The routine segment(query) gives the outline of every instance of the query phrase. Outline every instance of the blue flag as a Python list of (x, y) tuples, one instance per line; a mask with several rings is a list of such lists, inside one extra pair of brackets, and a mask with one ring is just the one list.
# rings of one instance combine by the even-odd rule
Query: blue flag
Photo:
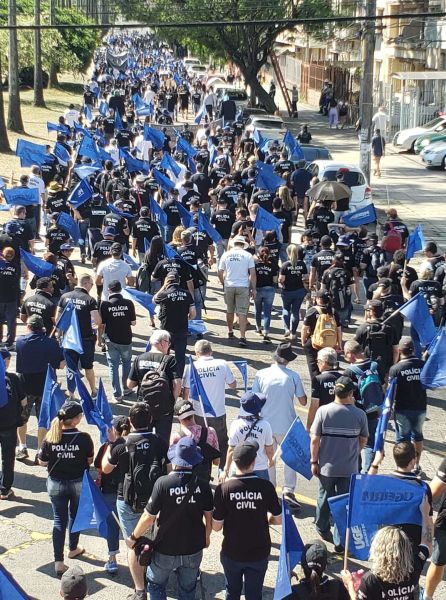
[(142, 106), (136, 109), (136, 113), (138, 117), (151, 116), (154, 112), (153, 105), (154, 104), (150, 103), (149, 104), (145, 104)]
[(181, 168), (175, 160), (171, 157), (169, 153), (165, 152), (161, 161), (159, 165), (161, 169), (162, 168), (171, 171), (174, 176), (178, 177), (181, 172)]
[(97, 391), (96, 407), (99, 412), (102, 416), (109, 429), (112, 427), (112, 423), (113, 415), (105, 391), (101, 378), (99, 378), (98, 390)]
[(217, 149), (210, 139), (208, 141), (208, 147), (210, 155), (209, 160), (209, 166), (212, 167), (217, 156)]
[(167, 177), (158, 170), (155, 168), (153, 168), (152, 172), (155, 179), (158, 184), (162, 189), (168, 193), (175, 187), (174, 183)]
[(235, 360), (237, 361), (233, 361), (235, 366), (237, 367), (241, 374), (243, 380), (245, 393), (247, 391), (248, 385), (248, 376), (247, 361), (245, 360)]
[(368, 204), (365, 208), (354, 211), (343, 215), (342, 218), (343, 223), (349, 227), (356, 227), (376, 221), (376, 214), (375, 209), (373, 204)]
[(99, 106), (99, 112), (102, 117), (106, 117), (108, 113), (109, 107), (107, 102), (103, 100), (102, 100)]
[(203, 320), (199, 319), (189, 319), (188, 324), (188, 333), (191, 335), (202, 335), (208, 332), (207, 328)]
[(79, 225), (77, 223), (71, 216), (69, 213), (60, 212), (56, 222), (59, 227), (68, 233), (75, 244), (79, 241), (80, 235)]
[(59, 132), (65, 135), (66, 135), (70, 132), (70, 128), (66, 125), (64, 125), (60, 123), (55, 124), (50, 122), (47, 122), (47, 131), (49, 132), (54, 131)]
[(134, 157), (127, 151), (121, 148), (120, 147), (119, 152), (120, 158), (124, 159), (125, 165), (129, 173), (140, 172), (148, 173), (148, 165), (145, 161), (138, 159)]
[(375, 436), (374, 452), (383, 451), (384, 447), (385, 436), (387, 431), (394, 401), (397, 380), (394, 376), (390, 381), (385, 395), (383, 407), (377, 426)]
[(134, 215), (133, 214), (124, 212), (119, 210), (118, 208), (111, 204), (107, 204), (107, 208), (113, 213), (127, 219), (133, 219), (134, 217)]
[(173, 247), (165, 243), (164, 244), (164, 254), (166, 258), (170, 260), (174, 259), (181, 260), (180, 256)]
[(15, 188), (3, 189), (2, 192), (8, 205), (13, 206), (19, 205), (23, 206), (38, 205), (40, 200), (38, 188), (13, 187)]
[(86, 469), (84, 472), (76, 517), (71, 528), (72, 533), (92, 529), (97, 529), (99, 533), (102, 537), (107, 538), (108, 532), (108, 525), (107, 520), (112, 511), (108, 506), (101, 492), (92, 479)]
[(62, 343), (62, 348), (73, 350), (79, 354), (83, 354), (82, 337), (81, 339), (79, 323), (76, 309), (74, 304), (70, 299), (67, 303), (63, 311), (56, 324), (56, 328), (64, 332), (64, 335)]
[(204, 213), (200, 211), (198, 214), (198, 229), (200, 232), (204, 232), (216, 243), (220, 242), (222, 239), (221, 235), (218, 232), (211, 224)]
[(341, 540), (345, 540), (346, 532), (347, 528), (349, 495), (348, 493), (340, 495), (328, 499), (331, 514), (337, 528), (339, 536)]
[(75, 380), (78, 392), (83, 413), (88, 424), (97, 426), (100, 432), (100, 439), (101, 443), (105, 443), (108, 438), (108, 427), (103, 415), (100, 414), (95, 405), (86, 387), (81, 378), (79, 373), (75, 373)]
[(188, 158), (188, 168), (191, 173), (194, 174), (197, 172), (196, 164), (194, 160), (192, 158)]
[(265, 189), (274, 192), (279, 187), (284, 185), (285, 181), (275, 173), (272, 165), (267, 164), (257, 161), (257, 166), (259, 170), (257, 174), (255, 183), (257, 188), (261, 189)]
[(204, 415), (216, 416), (215, 411), (212, 406), (207, 395), (200, 377), (196, 369), (193, 361), (191, 356), (189, 356), (190, 372), (190, 390), (189, 394), (190, 398), (200, 402)]
[(41, 407), (37, 426), (49, 430), (52, 421), (56, 416), (59, 410), (62, 406), (65, 400), (65, 396), (60, 387), (57, 381), (55, 371), (52, 366), (48, 364), (42, 399)]
[(189, 211), (185, 208), (181, 202), (177, 201), (175, 201), (178, 209), (183, 226), (187, 229), (193, 225), (193, 217)]
[(153, 197), (150, 197), (150, 207), (151, 211), (155, 218), (156, 222), (163, 226), (167, 226), (167, 216), (163, 209), (160, 206), (154, 199)]
[(417, 225), (414, 231), (410, 233), (407, 241), (406, 250), (406, 260), (409, 261), (414, 255), (416, 251), (422, 250), (425, 245), (425, 240), (421, 226), (422, 225)]
[(73, 190), (68, 198), (68, 202), (76, 209), (83, 204), (89, 200), (93, 195), (93, 190), (87, 179), (83, 179), (85, 180), (81, 180)]
[(43, 260), (20, 248), (20, 253), (21, 259), (29, 270), (30, 271), (35, 274), (37, 278), (46, 277), (50, 277), (55, 270), (55, 266)]
[(304, 476), (307, 480), (311, 480), (312, 476), (311, 467), (310, 442), (310, 437), (298, 415), (285, 436), (281, 444), (281, 460), (292, 469)]
[(290, 130), (287, 129), (283, 139), (283, 143), (285, 147), (286, 147), (288, 151), (290, 156), (294, 154), (296, 150), (297, 143), (296, 140), (290, 131)]
[(94, 139), (89, 135), (84, 135), (78, 149), (78, 156), (85, 156), (96, 162), (100, 162), (100, 157), (98, 148)]
[(87, 121), (91, 123), (93, 120), (93, 116), (92, 111), (90, 105), (85, 105), (83, 109), (83, 113)]
[(189, 159), (194, 157), (197, 153), (197, 150), (193, 147), (180, 135), (177, 138), (176, 148), (177, 150), (185, 153)]
[(62, 144), (58, 143), (56, 143), (54, 147), (54, 154), (58, 159), (64, 163), (68, 163), (71, 159), (70, 153), (68, 151)]
[(360, 560), (368, 560), (371, 542), (375, 533), (384, 525), (398, 525), (403, 523), (421, 525), (422, 517), (419, 507), (426, 492), (425, 484), (421, 485), (417, 483), (390, 476), (356, 474), (351, 477), (348, 505), (348, 514), (347, 525), (351, 532), (349, 549), (354, 557)]
[(20, 167), (29, 167), (35, 165), (41, 165), (46, 162), (48, 158), (46, 146), (30, 142), (23, 139), (18, 139), (17, 141), (15, 154), (20, 158)]
[(155, 128), (153, 128), (146, 124), (144, 127), (144, 140), (151, 142), (155, 150), (161, 150), (164, 146), (165, 141), (166, 139), (165, 134), (161, 131)]
[(446, 386), (446, 333), (443, 327), (431, 348), (429, 356), (421, 372), (420, 380), (425, 389), (433, 389)]
[(140, 108), (144, 106), (146, 106), (145, 105), (139, 93), (135, 93), (134, 95), (133, 93), (132, 100), (134, 104), (135, 108), (136, 109)]
[(30, 596), (22, 589), (12, 576), (1, 563), (0, 566), (0, 600), (30, 600)]
[(101, 147), (98, 147), (98, 151), (101, 161), (104, 161), (109, 160), (113, 162), (113, 160), (112, 156)]
[(431, 343), (436, 334), (436, 330), (432, 316), (429, 311), (428, 305), (423, 295), (419, 292), (405, 303), (400, 309), (400, 313), (406, 317), (409, 320), (419, 336), (420, 342), (423, 346)]
[(123, 260), (130, 266), (132, 270), (136, 270), (139, 269), (140, 265), (128, 254), (127, 253), (123, 253)]
[(123, 125), (121, 117), (118, 110), (115, 110), (114, 117), (115, 125), (115, 129), (117, 130), (121, 130), (123, 129)]
[(101, 168), (97, 166), (89, 165), (84, 165), (74, 168), (75, 174), (82, 180), (87, 178), (91, 175), (101, 170)]
[(133, 288), (126, 287), (122, 289), (122, 295), (126, 298), (139, 304), (149, 312), (152, 317), (155, 313), (156, 306), (153, 302), (153, 295), (147, 293)]
[(145, 253), (149, 251), (150, 249), (151, 243), (148, 239), (144, 238), (144, 251)]
[(261, 133), (258, 129), (255, 128), (253, 132), (253, 139), (258, 148), (264, 145), (265, 141)]
[(204, 104), (203, 104), (197, 114), (194, 120), (197, 125), (200, 124), (201, 120), (206, 116), (206, 108)]
[(305, 549), (305, 547), (297, 528), (287, 503), (282, 498), (282, 532), (279, 559), (278, 570), (273, 600), (281, 600), (292, 593), (291, 583), (291, 572), (301, 560), (302, 554)]
[(6, 371), (4, 359), (0, 355), (0, 408), (6, 406), (8, 402), (8, 395), (6, 387), (5, 377)]
[(258, 207), (254, 224), (254, 228), (263, 231), (276, 231), (278, 237), (280, 240), (281, 232), (282, 221), (277, 218), (272, 214), (260, 206)]

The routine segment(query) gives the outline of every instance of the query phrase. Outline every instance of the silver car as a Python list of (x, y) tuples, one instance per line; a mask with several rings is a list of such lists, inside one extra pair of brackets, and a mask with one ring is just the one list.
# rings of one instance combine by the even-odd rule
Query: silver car
[(439, 141), (428, 145), (421, 151), (420, 155), (423, 162), (427, 168), (439, 167), (445, 170), (446, 166), (446, 141)]

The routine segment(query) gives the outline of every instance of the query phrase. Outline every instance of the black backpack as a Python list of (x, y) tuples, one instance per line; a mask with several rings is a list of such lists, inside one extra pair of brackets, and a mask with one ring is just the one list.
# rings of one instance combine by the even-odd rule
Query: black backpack
[(387, 324), (379, 323), (369, 323), (367, 326), (367, 333), (365, 343), (365, 356), (374, 360), (383, 360), (387, 362), (391, 356), (392, 348), (390, 344), (389, 327)]
[(165, 367), (169, 356), (163, 356), (160, 364), (157, 370), (149, 371), (144, 375), (139, 388), (139, 400), (149, 405), (153, 421), (161, 416), (173, 412), (174, 399), (170, 383), (165, 371)]
[(137, 436), (131, 435), (126, 442), (126, 447), (129, 457), (129, 471), (124, 475), (123, 488), (123, 496), (125, 503), (131, 507), (135, 512), (142, 512), (144, 509), (151, 495), (155, 481), (163, 474), (163, 465), (158, 461), (154, 460), (154, 441), (157, 439), (155, 434), (150, 433)]
[(345, 269), (341, 268), (337, 268), (330, 270), (328, 290), (333, 301), (333, 305), (335, 309), (340, 310), (344, 309), (348, 305), (350, 296), (349, 280), (349, 276)]
[(370, 263), (367, 268), (367, 275), (370, 277), (377, 277), (377, 269), (382, 266), (386, 264), (384, 252), (378, 247), (374, 247), (370, 254)]
[(140, 266), (137, 272), (136, 281), (137, 285), (137, 289), (144, 292), (150, 293), (151, 285), (151, 275), (153, 271), (149, 265), (144, 264)]

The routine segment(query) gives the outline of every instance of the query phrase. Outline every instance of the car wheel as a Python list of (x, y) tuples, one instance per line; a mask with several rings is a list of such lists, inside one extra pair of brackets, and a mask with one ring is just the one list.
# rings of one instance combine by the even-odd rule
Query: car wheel
[(446, 168), (446, 155), (445, 155), (442, 160), (441, 165), (441, 170), (445, 170)]
[(411, 145), (409, 152), (413, 154), (415, 154), (415, 141), (417, 140), (414, 140)]

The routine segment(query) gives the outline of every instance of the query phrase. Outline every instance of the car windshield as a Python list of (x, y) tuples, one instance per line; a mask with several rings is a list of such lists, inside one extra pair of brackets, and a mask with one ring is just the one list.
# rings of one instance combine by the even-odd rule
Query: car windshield
[[(350, 187), (353, 187), (366, 184), (363, 175), (360, 173), (352, 171), (344, 172), (344, 183)], [(336, 174), (338, 171), (338, 169), (334, 170), (325, 170), (322, 176), (330, 181), (336, 181)]]
[(308, 162), (312, 162), (315, 160), (330, 160), (331, 158), (330, 151), (326, 148), (320, 147), (312, 147), (301, 145), (302, 150), (306, 161)]
[(444, 122), (444, 117), (439, 117), (425, 124), (424, 127), (428, 129), (436, 127), (438, 125), (439, 125)]
[(193, 65), (192, 68), (192, 70), (201, 72), (205, 72), (207, 70), (206, 67), (205, 67), (201, 65)]
[(239, 101), (243, 101), (247, 100), (247, 95), (245, 91), (241, 90), (227, 90), (227, 95), (230, 100)]
[(282, 129), (284, 125), (282, 121), (281, 120), (265, 119), (256, 119), (253, 124), (257, 128), (265, 128), (278, 129)]

